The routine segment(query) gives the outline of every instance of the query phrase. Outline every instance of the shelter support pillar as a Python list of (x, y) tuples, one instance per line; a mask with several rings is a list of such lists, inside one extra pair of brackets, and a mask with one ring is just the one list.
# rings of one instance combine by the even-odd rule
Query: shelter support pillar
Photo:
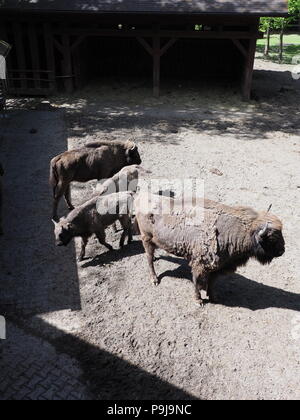
[(242, 90), (242, 94), (244, 99), (246, 100), (250, 100), (251, 96), (251, 92), (253, 77), (254, 66), (256, 47), (257, 42), (256, 38), (254, 39), (250, 39), (249, 42), (245, 64), (245, 69), (243, 77)]
[(73, 92), (73, 78), (72, 59), (70, 37), (70, 36), (66, 34), (64, 34), (62, 38), (62, 42), (63, 60), (62, 64), (64, 75), (64, 83), (65, 91), (69, 94)]
[(160, 93), (160, 61), (161, 57), (160, 44), (160, 39), (159, 37), (155, 37), (154, 39), (153, 37), (153, 96), (155, 97), (159, 97)]
[(161, 58), (177, 40), (177, 38), (172, 38), (163, 46), (161, 46), (161, 40), (160, 36), (154, 36), (152, 40), (152, 48), (144, 38), (138, 37), (137, 39), (139, 42), (152, 57), (153, 59), (153, 93), (154, 97), (159, 97), (160, 93), (160, 68)]
[(239, 50), (244, 57), (245, 63), (242, 82), (242, 95), (244, 100), (251, 100), (251, 91), (253, 76), (254, 64), (256, 48), (257, 40), (256, 38), (252, 38), (248, 40), (248, 49), (242, 44), (240, 40), (236, 39), (232, 39), (232, 41)]

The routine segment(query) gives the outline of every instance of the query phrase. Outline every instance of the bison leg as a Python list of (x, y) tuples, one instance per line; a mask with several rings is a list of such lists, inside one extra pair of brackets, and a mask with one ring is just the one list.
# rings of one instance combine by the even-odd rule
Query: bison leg
[(88, 242), (88, 238), (86, 237), (82, 237), (81, 240), (81, 249), (80, 254), (78, 258), (78, 261), (83, 261), (84, 257), (85, 257), (86, 247)]
[(58, 207), (59, 199), (55, 197), (54, 196), (53, 203), (53, 208), (52, 217), (54, 221), (58, 221), (58, 215), (57, 210), (58, 212)]
[(118, 233), (117, 223), (115, 221), (112, 226), (114, 233)]
[(113, 251), (113, 247), (109, 244), (106, 241), (106, 236), (104, 231), (100, 232), (97, 232), (96, 235), (98, 240), (100, 244), (106, 247), (109, 251)]
[(60, 200), (63, 196), (65, 193), (67, 186), (63, 182), (59, 182), (54, 190), (53, 207), (53, 220), (57, 221), (58, 219), (58, 213), (57, 215), (58, 205)]
[(150, 273), (151, 280), (155, 286), (159, 284), (159, 281), (155, 271), (154, 265), (154, 261), (155, 247), (150, 241), (144, 240), (143, 239), (143, 244), (146, 252)]
[(194, 272), (193, 273), (193, 281), (195, 288), (195, 297), (197, 304), (198, 304), (202, 307), (204, 306), (204, 302), (202, 298), (201, 292), (204, 290), (207, 292), (208, 285), (206, 276), (199, 276), (199, 274)]
[(126, 216), (119, 219), (123, 229), (123, 232), (120, 241), (120, 248), (122, 248), (124, 246), (125, 238), (128, 237), (128, 243), (129, 245), (132, 241), (132, 230), (131, 221), (130, 217)]
[(74, 209), (74, 205), (73, 207), (71, 200), (71, 196), (70, 183), (67, 187), (67, 188), (64, 195), (66, 203), (68, 207), (68, 208), (70, 211)]

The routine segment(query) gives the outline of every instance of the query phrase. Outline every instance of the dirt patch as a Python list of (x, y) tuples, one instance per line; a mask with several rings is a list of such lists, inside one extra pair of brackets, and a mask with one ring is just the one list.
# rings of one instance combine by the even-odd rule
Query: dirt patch
[[(171, 90), (167, 87), (159, 100), (150, 98), (150, 90), (143, 85), (92, 86), (70, 98), (53, 98), (50, 103), (55, 110), (48, 112), (34, 111), (11, 116), (11, 121), (5, 128), (1, 145), (1, 159), (12, 175), (7, 177), (5, 219), (8, 226), (6, 236), (0, 240), (2, 252), (1, 301), (1, 307), (19, 326), (51, 343), (57, 351), (67, 354), (79, 364), (87, 387), (95, 398), (116, 398), (287, 399), (299, 399), (299, 338), (296, 333), (300, 318), (299, 273), (299, 174), (300, 84), (292, 79), (289, 67), (258, 61), (254, 84), (256, 100), (246, 104), (228, 88), (184, 87)], [(148, 278), (147, 264), (139, 238), (124, 250), (108, 253), (94, 240), (87, 247), (87, 259), (77, 265), (75, 258), (78, 248), (55, 249), (53, 241), (50, 192), (47, 185), (48, 163), (49, 157), (67, 148), (74, 148), (94, 139), (126, 139), (130, 137), (138, 141), (145, 168), (160, 178), (200, 178), (204, 180), (206, 196), (232, 205), (243, 204), (263, 210), (273, 203), (273, 212), (283, 219), (287, 247), (286, 254), (266, 268), (253, 261), (235, 275), (220, 281), (217, 286), (220, 304), (207, 306), (202, 310), (193, 304), (193, 291), (189, 269), (181, 260), (160, 253), (160, 258), (155, 264), (162, 280), (160, 287), (154, 288)], [(75, 184), (72, 190), (73, 200), (77, 204), (89, 197), (95, 183)], [(109, 231), (109, 240), (116, 248), (119, 236)], [(24, 107), (35, 107), (36, 103), (25, 100)], [(66, 127), (61, 112), (57, 113), (54, 108), (64, 109)], [(25, 212), (25, 223), (17, 216)], [(18, 171), (14, 168), (18, 156)]]

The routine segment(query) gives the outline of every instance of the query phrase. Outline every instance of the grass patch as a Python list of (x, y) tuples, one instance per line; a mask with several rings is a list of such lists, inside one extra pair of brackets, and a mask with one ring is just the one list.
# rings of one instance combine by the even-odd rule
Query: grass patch
[[(292, 64), (292, 61), (295, 56), (300, 55), (300, 35), (296, 34), (290, 34), (284, 36), (283, 64)], [(270, 53), (269, 57), (265, 59), (277, 62), (279, 61), (279, 47), (280, 39), (278, 34), (271, 36), (270, 49)], [(267, 39), (259, 39), (257, 45), (257, 52), (264, 53), (265, 44)]]

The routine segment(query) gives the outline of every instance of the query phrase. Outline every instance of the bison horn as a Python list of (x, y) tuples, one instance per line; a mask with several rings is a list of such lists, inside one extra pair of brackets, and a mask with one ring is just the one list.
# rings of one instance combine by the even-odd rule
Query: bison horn
[(267, 222), (265, 226), (262, 228), (258, 234), (260, 238), (264, 238), (266, 235), (268, 231), (269, 227), (269, 222)]
[(58, 222), (56, 222), (53, 218), (52, 221), (55, 226), (59, 225), (58, 224)]
[(273, 204), (270, 204), (269, 209), (268, 207), (267, 213), (269, 213), (271, 211)]

